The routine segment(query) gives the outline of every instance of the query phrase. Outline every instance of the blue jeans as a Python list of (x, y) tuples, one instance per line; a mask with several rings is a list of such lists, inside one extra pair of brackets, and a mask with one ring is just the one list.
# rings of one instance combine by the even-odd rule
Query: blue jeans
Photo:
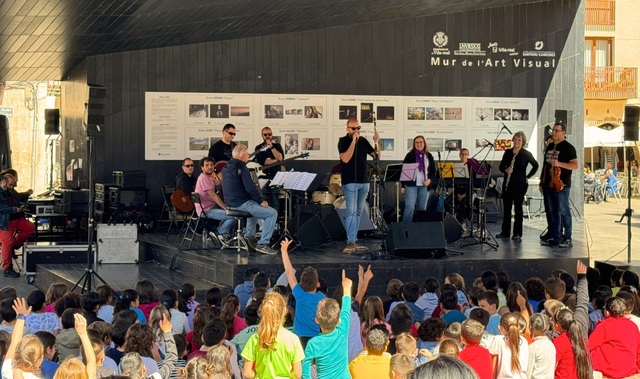
[(426, 210), (428, 200), (429, 196), (429, 192), (428, 187), (424, 186), (405, 186), (404, 201), (404, 208), (403, 213), (402, 222), (412, 222), (415, 209), (416, 210)]
[(264, 222), (260, 240), (257, 242), (260, 244), (269, 244), (277, 221), (278, 215), (277, 211), (270, 207), (263, 207), (258, 203), (252, 200), (250, 200), (237, 207), (233, 208), (235, 209), (247, 212), (254, 216), (247, 220), (247, 223), (245, 236), (255, 236), (256, 232), (256, 226), (258, 219), (263, 219)]
[(346, 218), (347, 239), (349, 243), (355, 243), (357, 240), (357, 236), (361, 216), (365, 201), (368, 195), (369, 189), (369, 183), (350, 183), (344, 185), (344, 193), (347, 211)]
[(221, 222), (218, 228), (218, 233), (219, 235), (230, 233), (235, 223), (235, 218), (227, 216), (224, 210), (220, 208), (213, 208), (205, 212), (205, 217), (221, 221)]
[(549, 188), (544, 189), (548, 205), (550, 217), (550, 222), (549, 227), (553, 237), (556, 242), (560, 242), (563, 240), (571, 240), (572, 234), (572, 222), (570, 210), (569, 197), (570, 188), (565, 187), (562, 191), (557, 192), (553, 189)]

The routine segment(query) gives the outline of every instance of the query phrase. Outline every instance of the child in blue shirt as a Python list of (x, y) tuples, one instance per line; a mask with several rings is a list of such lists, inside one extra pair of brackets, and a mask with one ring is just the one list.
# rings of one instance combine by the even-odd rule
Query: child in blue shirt
[(292, 241), (285, 239), (281, 244), (281, 248), (283, 263), (288, 282), (296, 302), (296, 306), (294, 316), (293, 332), (298, 336), (304, 349), (309, 339), (320, 334), (320, 329), (315, 321), (317, 307), (319, 302), (325, 298), (325, 295), (317, 290), (319, 284), (317, 271), (313, 267), (308, 267), (304, 269), (300, 276), (300, 284), (296, 279), (294, 270), (288, 255), (288, 248)]
[(352, 282), (342, 270), (342, 284), (343, 290), (342, 305), (340, 309), (336, 300), (330, 298), (324, 299), (318, 304), (315, 320), (323, 333), (309, 340), (305, 350), (305, 357), (302, 362), (302, 379), (311, 379), (311, 365), (315, 359), (317, 379), (351, 379), (348, 367), (348, 337), (350, 318)]

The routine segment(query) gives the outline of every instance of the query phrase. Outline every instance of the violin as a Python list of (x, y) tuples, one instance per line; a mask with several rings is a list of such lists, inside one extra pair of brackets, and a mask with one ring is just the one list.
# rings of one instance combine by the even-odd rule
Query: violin
[[(548, 187), (555, 189), (556, 193), (562, 191), (564, 187), (564, 184), (561, 179), (561, 168), (553, 165), (550, 169), (551, 180)], [(552, 159), (557, 159), (557, 154), (555, 146), (552, 153)]]

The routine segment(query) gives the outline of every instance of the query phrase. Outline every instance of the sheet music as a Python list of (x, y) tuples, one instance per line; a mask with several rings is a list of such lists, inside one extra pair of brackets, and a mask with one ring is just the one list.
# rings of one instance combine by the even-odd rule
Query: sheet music
[(276, 173), (275, 177), (272, 179), (271, 184), (273, 186), (281, 186), (285, 189), (289, 190), (293, 190), (306, 191), (309, 187), (315, 178), (317, 174), (305, 172), (287, 171), (285, 172), (281, 171)]

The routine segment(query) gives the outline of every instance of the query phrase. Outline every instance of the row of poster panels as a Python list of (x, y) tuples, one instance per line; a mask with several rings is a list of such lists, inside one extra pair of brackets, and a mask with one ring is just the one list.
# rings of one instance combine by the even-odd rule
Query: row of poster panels
[[(346, 134), (346, 121), (352, 117), (357, 117), (362, 127), (361, 133), (371, 141), (376, 129), (381, 138), (382, 160), (402, 160), (410, 148), (413, 138), (418, 135), (424, 135), (429, 149), (434, 155), (439, 151), (444, 158), (456, 159), (458, 150), (464, 147), (491, 160), (501, 160), (502, 151), (510, 147), (512, 133), (523, 130), (533, 144), (537, 107), (536, 99), (528, 98), (417, 97), (395, 96), (240, 94), (146, 92), (145, 119), (145, 159), (150, 160), (180, 160), (187, 156), (196, 159), (206, 155), (210, 146), (221, 138), (223, 126), (228, 123), (235, 125), (237, 134), (234, 141), (250, 146), (251, 151), (261, 141), (261, 129), (268, 126), (273, 130), (274, 138), (284, 147), (287, 157), (309, 152), (309, 159), (326, 160), (338, 159), (337, 140)], [(490, 142), (496, 149), (491, 149)]]

